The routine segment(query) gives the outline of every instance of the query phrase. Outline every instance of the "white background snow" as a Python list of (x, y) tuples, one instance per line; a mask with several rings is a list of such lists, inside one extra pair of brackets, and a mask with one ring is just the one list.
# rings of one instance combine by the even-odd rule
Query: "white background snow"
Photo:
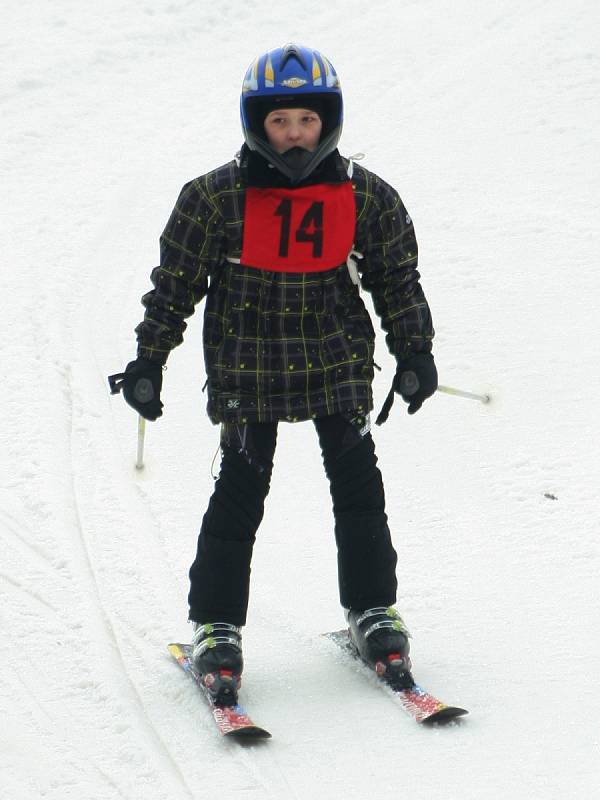
[[(598, 464), (599, 345), (599, 6), (594, 0), (454, 2), (254, 2), (6, 0), (2, 12), (3, 263), (0, 269), (2, 391), (0, 521), (0, 796), (11, 800), (236, 798), (401, 797), (413, 800), (598, 798), (600, 775)], [(219, 435), (205, 415), (200, 312), (192, 319), (184, 345), (173, 353), (164, 379), (164, 418), (148, 427), (145, 472), (134, 471), (136, 416), (120, 397), (110, 398), (105, 378), (133, 357), (142, 296), (158, 258), (157, 240), (183, 183), (229, 160), (241, 143), (237, 103), (242, 75), (255, 54), (291, 40), (310, 44), (328, 54), (341, 76), (347, 110), (341, 152), (366, 152), (364, 164), (397, 187), (417, 226), (423, 284), (434, 314), (440, 382), (493, 395), (489, 406), (438, 394), (410, 419), (399, 400), (386, 426), (374, 430), (399, 564), (399, 607), (412, 631), (416, 677), (433, 692), (471, 710), (462, 723), (432, 730), (418, 727), (319, 634), (344, 624), (338, 602), (329, 493), (312, 425), (281, 425), (271, 494), (256, 546), (242, 698), (274, 739), (244, 748), (220, 739), (192, 683), (169, 658), (165, 643), (187, 638), (187, 572), (212, 484), (211, 465)], [(376, 407), (386, 396), (395, 365), (379, 335)]]

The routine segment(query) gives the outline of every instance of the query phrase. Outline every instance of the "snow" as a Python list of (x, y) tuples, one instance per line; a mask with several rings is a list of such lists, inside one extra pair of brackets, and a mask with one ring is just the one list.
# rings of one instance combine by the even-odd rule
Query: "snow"
[[(397, 2), (221, 3), (162, 0), (140, 3), (23, 0), (4, 9), (2, 41), (4, 256), (0, 285), (4, 299), (0, 362), (3, 366), (0, 603), (2, 642), (0, 697), (0, 791), (11, 800), (243, 798), (394, 796), (462, 800), (592, 798), (599, 787), (598, 594), (598, 336), (598, 52), (599, 6), (593, 2)], [(187, 638), (187, 571), (212, 483), (211, 466), (219, 435), (204, 413), (200, 313), (191, 322), (184, 345), (172, 354), (164, 384), (165, 417), (148, 427), (145, 471), (135, 472), (136, 417), (122, 400), (108, 396), (106, 378), (133, 357), (141, 297), (157, 259), (157, 240), (182, 183), (228, 160), (240, 144), (238, 94), (244, 70), (256, 53), (293, 39), (327, 52), (341, 76), (347, 106), (342, 152), (366, 151), (365, 164), (398, 188), (414, 220), (421, 249), (421, 269), (437, 332), (435, 351), (441, 382), (493, 396), (489, 405), (438, 394), (410, 419), (398, 401), (386, 425), (374, 431), (399, 565), (399, 607), (412, 631), (415, 672), (425, 687), (472, 712), (462, 723), (432, 730), (417, 727), (319, 634), (344, 624), (338, 603), (329, 494), (312, 425), (281, 425), (272, 488), (255, 552), (242, 698), (274, 740), (244, 748), (219, 739), (193, 685), (169, 658), (165, 643)], [(394, 369), (381, 335), (378, 347), (377, 408), (384, 400)]]

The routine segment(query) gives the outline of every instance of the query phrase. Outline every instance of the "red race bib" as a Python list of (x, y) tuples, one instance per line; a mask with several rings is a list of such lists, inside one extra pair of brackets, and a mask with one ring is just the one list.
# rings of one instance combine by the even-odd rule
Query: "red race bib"
[(318, 184), (296, 189), (264, 188), (249, 187), (246, 192), (242, 253), (241, 264), (261, 269), (285, 272), (312, 272), (329, 270), (345, 262), (354, 242), (356, 215), (355, 201), (351, 181), (336, 184)]

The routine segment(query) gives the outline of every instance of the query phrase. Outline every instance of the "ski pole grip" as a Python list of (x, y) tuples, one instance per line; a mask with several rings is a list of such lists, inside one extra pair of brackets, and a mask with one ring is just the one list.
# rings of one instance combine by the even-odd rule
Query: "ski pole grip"
[(413, 370), (409, 370), (402, 373), (400, 380), (400, 393), (404, 396), (409, 397), (415, 394), (420, 389), (420, 383), (417, 375)]

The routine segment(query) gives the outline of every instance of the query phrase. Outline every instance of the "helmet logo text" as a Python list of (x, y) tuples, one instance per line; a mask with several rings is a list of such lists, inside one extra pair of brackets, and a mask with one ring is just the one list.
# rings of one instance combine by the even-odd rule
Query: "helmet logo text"
[(305, 85), (308, 81), (302, 78), (298, 77), (293, 77), (282, 81), (281, 84), (287, 88), (291, 88), (293, 89), (298, 88)]

